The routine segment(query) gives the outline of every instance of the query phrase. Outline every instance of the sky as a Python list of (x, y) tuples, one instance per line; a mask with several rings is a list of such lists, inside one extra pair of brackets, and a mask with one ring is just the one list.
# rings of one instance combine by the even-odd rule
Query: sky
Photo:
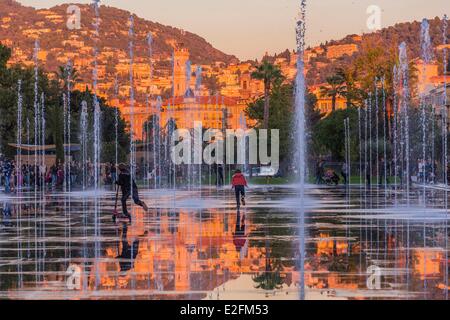
[[(261, 58), (265, 52), (271, 54), (295, 48), (295, 23), (298, 13), (299, 0), (137, 0), (102, 0), (101, 4), (117, 7), (132, 12), (145, 19), (180, 28), (200, 35), (218, 49), (226, 53), (235, 55), (242, 60)], [(371, 15), (367, 13), (367, 8), (372, 5), (377, 5), (380, 9), (380, 15), (381, 27), (389, 26), (399, 22), (418, 20), (425, 18), (443, 17), (444, 13), (450, 16), (450, 4), (448, 0), (312, 0), (307, 0), (307, 25), (306, 44), (312, 46), (317, 45), (328, 40), (339, 39), (349, 34), (359, 34), (371, 31), (366, 24)], [(41, 8), (46, 8), (59, 4), (71, 2), (66, 0), (18, 0), (21, 4)], [(91, 3), (91, 0), (77, 0), (72, 3)]]

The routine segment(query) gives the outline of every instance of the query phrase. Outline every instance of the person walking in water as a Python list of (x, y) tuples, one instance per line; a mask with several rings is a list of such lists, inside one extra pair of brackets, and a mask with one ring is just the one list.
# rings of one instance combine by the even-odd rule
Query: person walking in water
[(127, 201), (131, 194), (133, 200), (135, 204), (140, 206), (146, 211), (148, 211), (148, 207), (144, 202), (139, 199), (138, 188), (136, 184), (134, 178), (131, 186), (131, 175), (128, 169), (126, 164), (122, 163), (119, 166), (119, 175), (116, 184), (121, 187), (122, 197), (121, 196), (122, 211), (123, 215), (127, 217), (131, 222), (131, 216), (128, 212), (127, 207)]
[(10, 193), (11, 189), (11, 178), (13, 170), (14, 169), (13, 166), (10, 161), (7, 161), (3, 167), (4, 183), (5, 189), (5, 193)]
[(236, 170), (235, 173), (232, 178), (232, 189), (234, 188), (235, 192), (237, 208), (240, 208), (241, 202), (245, 207), (245, 187), (248, 187), (248, 185), (244, 175), (242, 174), (240, 170)]
[(319, 185), (323, 183), (323, 177), (325, 173), (324, 166), (324, 162), (323, 160), (319, 160), (318, 164), (317, 162), (316, 173), (316, 184)]
[(347, 164), (348, 163), (344, 162), (341, 167), (341, 174), (342, 176), (344, 181), (344, 185), (347, 185), (349, 181), (348, 180), (348, 172), (347, 168), (348, 170)]

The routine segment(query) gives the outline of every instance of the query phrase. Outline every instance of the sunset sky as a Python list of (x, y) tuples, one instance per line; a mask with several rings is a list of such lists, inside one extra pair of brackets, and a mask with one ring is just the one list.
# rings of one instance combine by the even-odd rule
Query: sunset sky
[[(191, 31), (203, 37), (219, 49), (227, 53), (236, 55), (241, 59), (252, 59), (259, 58), (267, 51), (271, 53), (280, 52), (287, 48), (291, 49), (295, 48), (295, 24), (300, 0), (163, 0), (153, 0), (149, 1), (135, 0), (104, 0), (100, 3), (128, 10), (143, 18)], [(308, 0), (308, 18), (307, 45), (315, 45), (330, 39), (338, 39), (348, 34), (369, 32), (366, 22), (369, 16), (366, 12), (369, 5), (378, 5), (382, 10), (381, 21), (383, 26), (388, 26), (400, 22), (430, 18), (437, 16), (442, 17), (445, 13), (450, 14), (448, 0), (336, 0)], [(62, 0), (19, 0), (22, 4), (42, 8), (69, 2)], [(88, 0), (79, 0), (78, 3), (92, 3)]]

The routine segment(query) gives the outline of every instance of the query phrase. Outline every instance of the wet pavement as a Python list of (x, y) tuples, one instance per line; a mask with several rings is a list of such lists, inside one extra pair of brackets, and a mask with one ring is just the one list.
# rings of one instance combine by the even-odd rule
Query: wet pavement
[[(304, 229), (300, 224), (299, 202), (295, 186), (255, 186), (249, 190), (247, 204), (238, 213), (231, 190), (204, 189), (200, 191), (141, 190), (141, 197), (149, 204), (150, 210), (145, 214), (140, 207), (134, 207), (132, 224), (112, 223), (111, 215), (114, 207), (114, 191), (76, 192), (66, 195), (60, 192), (43, 194), (31, 192), (10, 196), (0, 194), (0, 206), (4, 208), (0, 228), (0, 299), (298, 299), (304, 295), (306, 299), (448, 299), (449, 219), (446, 191), (430, 189), (414, 189), (408, 198), (401, 190), (386, 190), (355, 185), (348, 189), (309, 186), (306, 191)], [(304, 230), (305, 259), (303, 265), (300, 258), (301, 230)]]

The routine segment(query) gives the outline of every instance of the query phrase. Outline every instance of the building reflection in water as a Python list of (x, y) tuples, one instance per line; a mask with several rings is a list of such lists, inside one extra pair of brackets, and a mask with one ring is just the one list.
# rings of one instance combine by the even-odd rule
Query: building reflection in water
[[(71, 204), (72, 216), (68, 221), (56, 198), (46, 203), (47, 213), (37, 212), (38, 220), (34, 220), (35, 212), (32, 206), (11, 201), (3, 203), (1, 238), (2, 259), (1, 272), (8, 275), (0, 284), (0, 292), (9, 292), (10, 298), (26, 292), (40, 294), (54, 292), (54, 296), (42, 297), (96, 298), (191, 299), (234, 298), (245, 293), (249, 298), (253, 292), (259, 298), (298, 297), (300, 274), (297, 263), (299, 238), (296, 229), (297, 217), (292, 210), (280, 208), (274, 211), (249, 207), (236, 212), (232, 207), (198, 209), (154, 209), (149, 215), (136, 208), (133, 223), (117, 225), (103, 224), (101, 234), (101, 256), (96, 262), (93, 250), (93, 217), (86, 213), (91, 212), (91, 203), (85, 200)], [(331, 218), (308, 213), (306, 217), (307, 231), (305, 269), (306, 298), (323, 298), (335, 297), (358, 299), (369, 298), (374, 294), (386, 298), (410, 297), (410, 293), (422, 298), (443, 299), (447, 290), (448, 280), (444, 279), (448, 265), (444, 248), (446, 230), (443, 224), (429, 225), (426, 235), (429, 247), (423, 246), (422, 226), (397, 221), (385, 227), (377, 221), (343, 219), (337, 214)], [(67, 267), (71, 264), (79, 265), (84, 273), (81, 290), (68, 292), (65, 286)], [(367, 287), (367, 268), (375, 264), (384, 271), (381, 281), (381, 290), (370, 291)], [(95, 290), (95, 275), (99, 274), (99, 284)], [(16, 216), (20, 210), (22, 217), (19, 224)], [(71, 227), (70, 238), (66, 236), (69, 223)], [(225, 294), (227, 289), (236, 291)]]
[[(249, 273), (257, 271), (264, 266), (264, 260), (259, 259), (263, 254), (264, 249), (256, 247), (249, 248), (247, 233), (252, 229), (247, 227), (245, 214), (212, 210), (208, 212), (203, 212), (200, 220), (200, 211), (193, 211), (181, 210), (177, 212), (170, 210), (159, 210), (159, 214), (152, 217), (148, 225), (144, 224), (145, 220), (141, 212), (131, 226), (124, 224), (121, 228), (121, 239), (118, 247), (110, 246), (105, 247), (105, 258), (97, 265), (101, 278), (99, 290), (115, 288), (142, 290), (148, 290), (155, 294), (159, 291), (170, 292), (180, 294), (194, 292), (200, 293), (211, 290), (222, 283), (226, 279), (236, 278), (242, 273)], [(95, 270), (91, 270), (91, 280)]]

